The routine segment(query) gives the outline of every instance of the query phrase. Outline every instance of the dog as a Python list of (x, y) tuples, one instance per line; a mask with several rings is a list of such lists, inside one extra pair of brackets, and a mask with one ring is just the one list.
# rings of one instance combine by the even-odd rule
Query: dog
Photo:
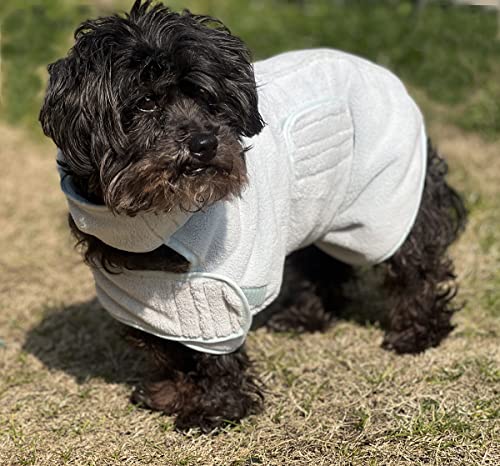
[(105, 310), (128, 327), (128, 341), (147, 352), (153, 364), (150, 377), (132, 392), (133, 402), (174, 416), (177, 429), (197, 427), (206, 432), (262, 410), (264, 389), (244, 348), (249, 329), (261, 324), (275, 330), (325, 331), (344, 302), (342, 285), (356, 276), (356, 267), (368, 264), (381, 269), (389, 310), (383, 346), (398, 353), (417, 353), (438, 345), (452, 330), (451, 317), (458, 307), (453, 301), (458, 287), (447, 249), (466, 225), (466, 210), (458, 193), (446, 183), (447, 165), (427, 139), (421, 113), (399, 80), (384, 68), (352, 55), (329, 49), (290, 52), (253, 64), (247, 46), (217, 19), (184, 11), (178, 14), (160, 3), (136, 0), (129, 13), (85, 21), (75, 32), (75, 44), (67, 56), (48, 66), (50, 76), (40, 118), (44, 132), (57, 144), (61, 185), (69, 204), (69, 225), (94, 275), (98, 297)]

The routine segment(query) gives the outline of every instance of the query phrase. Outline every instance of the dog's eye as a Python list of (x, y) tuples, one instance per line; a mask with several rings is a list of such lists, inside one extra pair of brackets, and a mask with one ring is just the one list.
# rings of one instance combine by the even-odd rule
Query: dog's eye
[(203, 88), (188, 80), (181, 81), (181, 89), (184, 94), (190, 97), (195, 98), (199, 97), (205, 100), (210, 101), (211, 97), (209, 93)]
[(143, 111), (144, 112), (151, 112), (155, 110), (157, 106), (157, 104), (153, 97), (146, 96), (139, 101), (138, 106), (139, 110)]
[(200, 88), (192, 82), (187, 80), (183, 80), (180, 84), (181, 91), (186, 95), (190, 97), (195, 97), (199, 94)]

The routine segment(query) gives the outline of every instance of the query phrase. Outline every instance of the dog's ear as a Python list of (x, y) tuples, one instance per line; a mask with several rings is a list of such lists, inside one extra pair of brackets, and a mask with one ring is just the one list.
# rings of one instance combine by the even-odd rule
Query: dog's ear
[(49, 80), (44, 101), (39, 117), (44, 133), (52, 139), (64, 154), (64, 161), (75, 175), (86, 178), (99, 176), (100, 162), (109, 150), (120, 153), (124, 143), (120, 135), (123, 135), (118, 114), (116, 99), (112, 92), (111, 85), (103, 76), (103, 71), (95, 72), (86, 60), (82, 60), (74, 50), (65, 58), (57, 61), (48, 66)]
[(66, 160), (70, 163), (72, 171), (81, 176), (88, 177), (94, 168), (89, 156), (90, 150), (90, 123), (89, 118), (81, 104), (81, 78), (80, 71), (73, 56), (56, 61), (48, 66), (49, 80), (43, 105), (41, 109), (39, 119), (45, 135), (51, 138), (58, 147), (62, 150)]
[[(257, 91), (250, 51), (241, 39), (231, 34), (229, 30), (218, 20), (208, 16), (193, 15), (185, 10), (183, 15), (187, 15), (203, 27), (203, 31), (206, 36), (201, 38), (200, 47), (193, 45), (202, 69), (208, 70), (216, 68), (217, 72), (216, 77), (224, 94), (221, 103), (224, 111), (232, 121), (241, 135), (249, 137), (256, 135), (264, 128), (264, 122), (259, 112)], [(203, 60), (212, 62), (204, 65)]]
[(260, 133), (264, 126), (264, 122), (258, 108), (258, 96), (253, 67), (250, 54), (245, 44), (239, 39), (229, 34), (221, 42), (221, 47), (225, 46), (224, 54), (227, 61), (227, 74), (225, 86), (229, 94), (226, 103), (228, 110), (238, 117), (238, 111), (242, 135), (251, 137)]

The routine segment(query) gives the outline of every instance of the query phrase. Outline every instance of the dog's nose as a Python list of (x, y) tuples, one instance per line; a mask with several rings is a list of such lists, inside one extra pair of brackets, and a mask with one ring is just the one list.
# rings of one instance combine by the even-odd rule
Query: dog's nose
[(191, 155), (197, 159), (202, 162), (207, 162), (214, 158), (216, 154), (218, 143), (217, 137), (211, 133), (197, 133), (193, 135), (189, 141), (189, 148)]

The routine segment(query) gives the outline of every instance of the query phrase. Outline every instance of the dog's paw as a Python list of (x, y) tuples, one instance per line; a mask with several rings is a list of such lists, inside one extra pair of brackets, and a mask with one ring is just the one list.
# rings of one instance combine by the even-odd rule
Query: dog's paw
[(435, 347), (439, 345), (443, 338), (447, 336), (453, 327), (450, 324), (437, 329), (436, 328), (430, 329), (423, 327), (414, 327), (399, 331), (390, 331), (386, 333), (382, 344), (382, 348), (401, 354), (413, 354), (420, 353), (429, 348)]
[(184, 431), (193, 428), (198, 428), (204, 433), (215, 432), (222, 428), (237, 426), (241, 420), (251, 414), (256, 414), (262, 411), (263, 405), (261, 395), (254, 393), (247, 393), (225, 392), (224, 396), (216, 397), (212, 394), (206, 393), (194, 400), (192, 405), (185, 405), (182, 410), (177, 413), (175, 421), (175, 425), (176, 429)]
[(136, 405), (158, 411), (161, 411), (169, 415), (173, 414), (179, 410), (182, 402), (181, 399), (177, 384), (171, 380), (162, 380), (164, 381), (148, 382), (140, 386), (135, 387), (131, 395), (131, 401)]
[(393, 351), (399, 354), (409, 353), (413, 353), (412, 348), (413, 350), (413, 343), (401, 338), (400, 334), (396, 332), (390, 332), (385, 335), (381, 345), (383, 349), (389, 351)]

